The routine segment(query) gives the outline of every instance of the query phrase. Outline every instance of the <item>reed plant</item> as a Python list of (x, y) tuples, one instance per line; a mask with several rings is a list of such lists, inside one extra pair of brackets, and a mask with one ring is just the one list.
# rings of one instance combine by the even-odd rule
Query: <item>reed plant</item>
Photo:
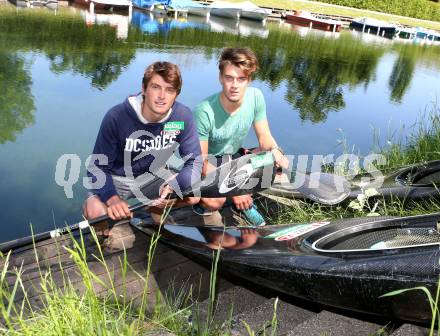
[(382, 147), (376, 146), (376, 148), (386, 159), (387, 167), (396, 167), (438, 159), (440, 155), (440, 108), (437, 102), (433, 102), (430, 110), (426, 110), (410, 129), (410, 133), (406, 138), (399, 133), (390, 137), (387, 147)]
[[(97, 246), (97, 252), (92, 256), (87, 252), (84, 237), (80, 236), (79, 240), (72, 238), (73, 246), (66, 249), (81, 278), (80, 285), (71, 283), (62, 265), (58, 271), (63, 275), (63, 284), (61, 285), (50, 269), (44, 270), (38, 266), (39, 280), (39, 305), (34, 298), (30, 298), (29, 294), (32, 289), (24, 286), (23, 267), (16, 269), (10, 267), (11, 254), (1, 256), (2, 269), (0, 275), (0, 334), (11, 335), (132, 335), (143, 334), (157, 330), (167, 330), (181, 335), (187, 323), (189, 307), (187, 293), (181, 291), (177, 296), (167, 295), (163, 297), (156, 295), (156, 302), (151, 311), (147, 311), (150, 289), (148, 285), (148, 278), (151, 272), (151, 265), (158, 236), (152, 238), (148, 256), (148, 266), (146, 274), (139, 275), (145, 284), (141, 302), (135, 304), (134, 299), (129, 296), (124, 289), (121, 291), (116, 288), (113, 271), (108, 266), (96, 235), (92, 229), (92, 234)], [(130, 268), (125, 251), (120, 259), (123, 287), (125, 288), (125, 276)], [(88, 262), (91, 257), (101, 265), (105, 270), (104, 275), (97, 276), (89, 267)], [(14, 284), (8, 284), (11, 278), (11, 272), (14, 273)], [(38, 261), (38, 254), (35, 249), (35, 256)]]
[[(347, 201), (331, 206), (300, 200), (280, 200), (285, 204), (279, 204), (279, 209), (271, 219), (271, 223), (304, 222), (308, 222), (326, 219), (338, 219), (367, 216), (372, 214), (386, 216), (404, 216), (417, 215), (436, 212), (440, 212), (440, 202), (433, 199), (427, 199), (418, 201), (391, 199), (386, 200), (378, 195), (367, 195), (363, 193), (355, 203)], [(440, 155), (440, 106), (434, 101), (409, 129), (406, 137), (401, 129), (388, 135), (385, 145), (378, 145), (382, 141), (376, 131), (372, 152), (384, 155), (384, 164), (379, 167), (380, 172), (385, 174), (405, 166), (439, 159)], [(343, 135), (341, 142), (345, 153), (355, 153), (356, 147), (350, 146)], [(326, 171), (334, 171), (335, 167), (327, 166)]]

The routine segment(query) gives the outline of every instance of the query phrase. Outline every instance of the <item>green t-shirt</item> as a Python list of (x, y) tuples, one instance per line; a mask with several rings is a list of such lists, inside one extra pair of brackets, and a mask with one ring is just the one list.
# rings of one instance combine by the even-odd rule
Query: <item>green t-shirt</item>
[(220, 102), (220, 93), (217, 93), (207, 98), (198, 104), (194, 109), (194, 114), (197, 125), (199, 137), (200, 140), (208, 140), (208, 153), (217, 156), (225, 154), (234, 154), (239, 150), (253, 123), (266, 119), (266, 104), (262, 93), (258, 88), (248, 87), (245, 94), (241, 107), (232, 115), (226, 112)]

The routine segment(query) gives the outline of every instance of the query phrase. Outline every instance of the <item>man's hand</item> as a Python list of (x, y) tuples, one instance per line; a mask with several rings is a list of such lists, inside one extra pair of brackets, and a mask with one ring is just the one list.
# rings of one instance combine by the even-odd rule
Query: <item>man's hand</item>
[(164, 208), (170, 200), (169, 201), (168, 197), (173, 191), (173, 190), (169, 185), (165, 185), (165, 186), (161, 188), (160, 193), (160, 197), (155, 200), (154, 199), (153, 206), (154, 206), (158, 208)]
[(107, 213), (109, 217), (113, 220), (120, 220), (126, 218), (130, 218), (133, 216), (129, 209), (128, 203), (120, 198), (118, 195), (113, 196), (107, 200)]
[(287, 159), (279, 148), (275, 148), (271, 150), (274, 157), (275, 162), (277, 166), (283, 168), (283, 169), (287, 169), (289, 167), (289, 163), (288, 159)]
[(252, 205), (253, 201), (251, 195), (243, 195), (239, 196), (233, 196), (232, 199), (235, 206), (238, 210), (244, 210), (249, 209)]

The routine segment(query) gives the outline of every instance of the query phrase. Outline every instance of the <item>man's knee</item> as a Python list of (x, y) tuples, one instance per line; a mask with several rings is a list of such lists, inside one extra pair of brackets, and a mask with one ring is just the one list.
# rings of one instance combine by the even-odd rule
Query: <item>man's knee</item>
[(200, 197), (187, 197), (185, 200), (188, 205), (192, 206), (200, 202)]
[(213, 211), (218, 210), (222, 208), (226, 200), (226, 198), (202, 198), (201, 201), (202, 204), (209, 210)]

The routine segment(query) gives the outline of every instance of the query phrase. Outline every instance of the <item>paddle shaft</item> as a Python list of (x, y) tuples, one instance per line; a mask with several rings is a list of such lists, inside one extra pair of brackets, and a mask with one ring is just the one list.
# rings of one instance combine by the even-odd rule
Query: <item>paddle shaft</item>
[[(195, 184), (191, 190), (182, 193), (182, 198), (195, 195), (205, 197), (222, 197), (249, 194), (265, 189), (261, 181), (266, 168), (272, 169), (272, 173), (274, 176), (274, 163), (267, 161), (252, 170), (244, 179), (236, 178), (230, 173), (238, 173), (245, 168), (249, 168), (253, 159), (256, 155), (250, 154), (229, 162), (218, 167), (213, 171), (208, 174), (205, 180), (210, 182)], [(59, 236), (82, 229), (86, 229), (110, 219), (108, 215), (104, 215), (90, 220), (85, 220), (62, 228), (58, 228), (51, 231), (39, 233), (0, 244), (0, 251), (3, 252), (16, 249), (51, 238)], [(153, 205), (154, 200), (149, 200), (146, 202), (140, 202), (134, 205), (129, 208), (131, 212)], [(251, 189), (242, 189), (243, 184), (252, 178), (261, 180)], [(224, 192), (219, 191), (219, 186), (224, 184), (228, 183), (229, 188)], [(170, 198), (177, 198), (177, 194), (173, 192)], [(111, 220), (110, 224), (116, 223)]]
[[(204, 180), (212, 181), (208, 184), (200, 183), (192, 190), (182, 193), (182, 198), (195, 195), (203, 197), (219, 197), (234, 196), (246, 194), (251, 194), (268, 188), (271, 186), (263, 183), (264, 175), (267, 168), (272, 169), (272, 182), (275, 175), (275, 167), (274, 162), (262, 162), (259, 167), (248, 168), (256, 161), (249, 163), (256, 154), (248, 154), (218, 167), (213, 171), (208, 174), (214, 178), (210, 179), (208, 177)], [(72, 225), (46, 232), (36, 234), (32, 236), (21, 238), (0, 244), (0, 251), (3, 252), (16, 249), (51, 238), (82, 229), (85, 229), (110, 219), (108, 215), (104, 215), (89, 221), (85, 220)], [(317, 188), (306, 188), (302, 187), (301, 193), (308, 198), (325, 204), (327, 200), (317, 193)], [(151, 206), (154, 200), (146, 202), (140, 202), (134, 205), (129, 208), (131, 212), (141, 209), (141, 208)], [(256, 179), (260, 182), (248, 189), (240, 188), (252, 179)], [(341, 193), (341, 196), (345, 198), (346, 190)], [(244, 169), (248, 175), (244, 174), (245, 178), (242, 178)], [(323, 184), (327, 183), (326, 179), (322, 179)], [(178, 197), (174, 192), (172, 198)], [(110, 225), (117, 222), (110, 221)], [(246, 157), (251, 158), (246, 161)], [(224, 171), (229, 172), (225, 175)], [(261, 157), (261, 154), (256, 155)], [(257, 163), (262, 160), (257, 160)], [(218, 190), (223, 188), (224, 190)]]
[[(85, 220), (62, 228), (58, 228), (50, 231), (34, 234), (33, 236), (29, 236), (20, 238), (7, 242), (0, 244), (0, 251), (3, 252), (16, 249), (51, 238), (52, 238), (66, 234), (70, 232), (74, 232), (81, 229), (85, 229), (89, 227), (94, 225), (99, 224), (107, 220), (111, 220), (108, 215), (103, 215), (89, 221)], [(138, 210), (148, 205), (142, 203), (138, 203), (130, 207), (130, 211), (134, 211)]]

